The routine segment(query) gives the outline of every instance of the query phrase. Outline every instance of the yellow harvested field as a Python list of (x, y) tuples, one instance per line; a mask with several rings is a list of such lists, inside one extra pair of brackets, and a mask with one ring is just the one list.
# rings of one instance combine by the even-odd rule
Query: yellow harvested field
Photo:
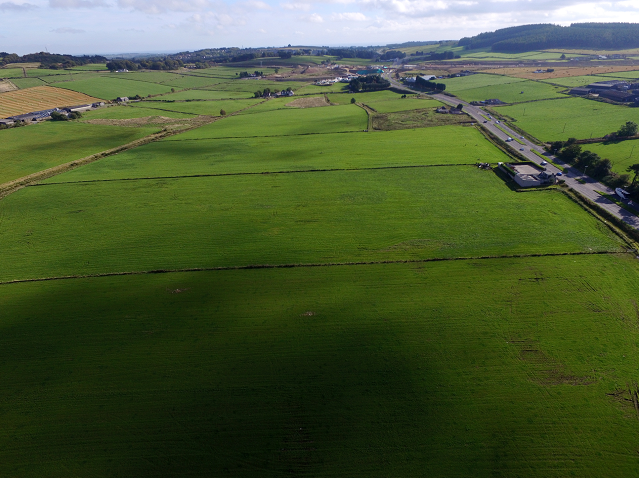
[(544, 80), (546, 79), (561, 78), (577, 76), (591, 75), (638, 70), (638, 66), (598, 66), (592, 65), (590, 66), (568, 67), (554, 67), (554, 71), (550, 73), (533, 73), (539, 67), (528, 67), (496, 68), (481, 70), (481, 72), (497, 74), (519, 78)]
[(71, 106), (96, 102), (100, 100), (81, 93), (59, 88), (48, 86), (39, 86), (20, 90), (0, 93), (0, 118), (5, 118), (11, 116), (58, 107)]
[(0, 93), (5, 92), (11, 91), (18, 90), (18, 87), (10, 81), (8, 80), (0, 80)]

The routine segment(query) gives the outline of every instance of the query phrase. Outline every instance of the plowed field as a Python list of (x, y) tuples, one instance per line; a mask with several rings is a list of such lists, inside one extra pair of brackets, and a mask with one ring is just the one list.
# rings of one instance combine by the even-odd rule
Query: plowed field
[(91, 103), (99, 100), (84, 94), (64, 89), (47, 86), (40, 86), (22, 90), (6, 92), (0, 94), (0, 118), (4, 118), (15, 115), (24, 114), (32, 112), (51, 108)]

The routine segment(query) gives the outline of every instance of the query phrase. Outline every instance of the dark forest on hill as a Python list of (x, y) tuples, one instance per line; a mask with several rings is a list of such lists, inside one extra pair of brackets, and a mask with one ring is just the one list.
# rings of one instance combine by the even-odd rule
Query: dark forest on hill
[(566, 27), (550, 24), (539, 24), (511, 27), (484, 33), (471, 37), (462, 38), (458, 43), (467, 49), (490, 48), (494, 51), (508, 53), (517, 53), (542, 49), (555, 48), (615, 49), (622, 49), (639, 47), (639, 24), (633, 23), (576, 23)]

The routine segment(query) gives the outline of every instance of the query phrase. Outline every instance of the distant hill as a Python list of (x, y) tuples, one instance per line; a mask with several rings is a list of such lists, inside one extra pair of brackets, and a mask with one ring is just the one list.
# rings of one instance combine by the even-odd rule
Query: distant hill
[(20, 56), (14, 53), (0, 52), (0, 66), (10, 63), (40, 63), (44, 67), (49, 67), (53, 65), (60, 65), (64, 67), (70, 67), (92, 63), (105, 63), (108, 61), (105, 57), (97, 55), (89, 56), (77, 56), (62, 54), (53, 54), (46, 52), (33, 53)]
[(639, 47), (639, 23), (576, 23), (566, 27), (550, 24), (535, 24), (506, 28), (461, 39), (458, 44), (468, 49), (473, 49), (490, 47), (494, 52), (515, 53), (552, 48), (593, 49), (623, 49)]

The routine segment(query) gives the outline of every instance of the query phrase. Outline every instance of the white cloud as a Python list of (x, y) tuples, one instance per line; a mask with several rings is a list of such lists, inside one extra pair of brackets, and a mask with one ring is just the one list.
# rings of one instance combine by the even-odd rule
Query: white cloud
[(290, 10), (309, 11), (311, 7), (310, 3), (298, 3), (295, 2), (291, 3), (281, 3), (280, 6), (281, 8), (286, 10)]
[(0, 4), (0, 11), (25, 11), (34, 9), (38, 8), (37, 6), (29, 3), (17, 4), (13, 2), (5, 2)]
[(305, 15), (298, 18), (299, 20), (312, 23), (323, 23), (324, 19), (318, 14), (314, 13), (310, 15)]
[(99, 7), (104, 7), (109, 5), (102, 0), (49, 0), (49, 5), (51, 8), (68, 9), (94, 8)]
[(213, 5), (207, 0), (118, 0), (118, 6), (121, 8), (135, 10), (150, 14), (158, 14), (170, 11), (177, 12), (196, 12), (205, 11)]
[(54, 33), (65, 34), (77, 34), (86, 33), (86, 31), (84, 30), (71, 28), (69, 27), (62, 27), (55, 29), (54, 29), (50, 31)]
[(336, 13), (331, 16), (331, 21), (365, 21), (369, 19), (366, 16), (360, 12), (348, 12), (344, 13)]
[(140, 29), (130, 28), (126, 29), (120, 28), (118, 30), (119, 32), (128, 33), (144, 33), (144, 30)]

